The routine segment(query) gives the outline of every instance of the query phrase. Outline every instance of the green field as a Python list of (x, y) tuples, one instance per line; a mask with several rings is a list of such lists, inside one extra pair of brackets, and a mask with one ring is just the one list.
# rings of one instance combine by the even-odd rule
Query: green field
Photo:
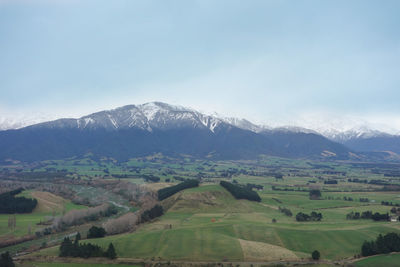
[[(186, 190), (168, 199), (163, 201), (163, 205), (169, 208), (168, 212), (159, 219), (151, 223), (145, 224), (134, 233), (113, 236), (89, 241), (105, 247), (112, 241), (115, 246), (119, 257), (147, 259), (153, 258), (167, 260), (204, 260), (219, 261), (278, 260), (287, 255), (292, 255), (295, 259), (309, 258), (312, 251), (316, 249), (320, 251), (322, 258), (336, 260), (351, 257), (360, 253), (360, 247), (364, 240), (374, 239), (379, 233), (400, 232), (399, 223), (385, 222), (375, 222), (368, 220), (349, 221), (345, 219), (345, 215), (352, 210), (361, 210), (388, 211), (387, 207), (375, 204), (359, 207), (359, 202), (354, 202), (354, 206), (350, 207), (348, 201), (314, 200), (309, 200), (307, 194), (300, 192), (291, 192), (283, 195), (272, 192), (261, 192), (262, 202), (258, 203), (245, 200), (236, 200), (224, 189), (218, 185), (205, 185), (199, 187)], [(286, 216), (277, 210), (279, 205), (289, 207), (295, 215), (299, 211), (308, 213), (313, 210), (317, 210), (323, 213), (324, 219), (320, 222), (296, 222), (294, 218)], [(40, 252), (46, 255), (57, 255), (58, 249), (52, 248)], [(260, 252), (256, 255), (251, 254), (254, 249)], [(272, 198), (280, 199), (281, 203), (276, 203)], [(173, 229), (165, 229), (167, 225), (171, 225)], [(273, 218), (277, 219), (277, 223), (272, 223)]]
[(391, 254), (387, 255), (382, 255), (370, 257), (356, 262), (355, 265), (357, 267), (374, 267), (378, 266), (393, 267), (398, 267), (400, 262), (400, 254)]
[[(36, 230), (43, 227), (36, 224), (44, 221), (54, 215), (60, 215), (64, 212), (75, 209), (87, 208), (84, 206), (74, 204), (70, 201), (54, 195), (47, 193), (39, 192), (39, 196), (42, 195), (43, 197), (42, 199), (38, 199), (38, 204), (31, 214), (16, 214), (16, 228), (14, 229), (8, 227), (8, 218), (13, 215), (7, 214), (0, 214), (0, 238), (6, 238), (10, 236), (22, 236), (28, 234), (29, 227), (31, 230), (31, 234), (34, 234)], [(20, 195), (25, 197), (29, 197), (33, 198), (32, 194), (38, 194), (38, 192), (30, 191), (23, 191)]]
[[(389, 202), (393, 205), (400, 204), (400, 179), (391, 175), (399, 166), (390, 164), (316, 161), (300, 159), (285, 159), (274, 157), (263, 157), (250, 161), (213, 161), (188, 157), (171, 158), (158, 154), (122, 162), (109, 158), (96, 159), (89, 154), (85, 157), (41, 162), (37, 165), (7, 166), (7, 172), (18, 167), (21, 171), (12, 173), (19, 179), (37, 179), (41, 182), (52, 183), (51, 172), (64, 173), (67, 183), (77, 196), (97, 201), (96, 205), (107, 202), (116, 202), (124, 212), (137, 210), (141, 204), (127, 198), (117, 190), (113, 190), (103, 186), (95, 186), (96, 181), (107, 183), (121, 181), (145, 185), (140, 187), (146, 190), (155, 190), (188, 179), (199, 179), (202, 186), (182, 191), (160, 202), (166, 211), (164, 215), (150, 222), (139, 225), (136, 231), (97, 239), (80, 241), (96, 243), (105, 248), (113, 241), (119, 257), (148, 260), (173, 260), (222, 262), (227, 261), (262, 262), (288, 260), (309, 262), (312, 251), (319, 250), (322, 260), (349, 262), (360, 253), (362, 243), (366, 240), (373, 240), (380, 234), (391, 232), (400, 233), (400, 222), (376, 222), (367, 219), (347, 220), (346, 215), (351, 212), (369, 211), (388, 214), (393, 207), (381, 202)], [(42, 206), (29, 215), (17, 215), (17, 229), (11, 233), (7, 226), (8, 216), (0, 215), (0, 233), (3, 237), (12, 234), (18, 236), (26, 234), (29, 224), (33, 225), (53, 213)], [(250, 183), (264, 187), (257, 191), (261, 198), (261, 203), (237, 199), (218, 184), (222, 179), (243, 185)], [(294, 217), (300, 212), (309, 214), (313, 211), (321, 213), (324, 218), (319, 222), (297, 222)], [(76, 231), (86, 232), (90, 224), (70, 228), (67, 232), (50, 235), (48, 245), (59, 244), (64, 234)], [(42, 239), (10, 247), (10, 251), (21, 252), (32, 246), (40, 247)], [(58, 256), (58, 246), (34, 252), (39, 255)], [(322, 190), (321, 200), (309, 200), (309, 191), (316, 188)], [(80, 208), (65, 200), (61, 207), (66, 210)], [(289, 217), (279, 211), (279, 207), (289, 208), (293, 215)], [(146, 177), (158, 177), (161, 183), (154, 183)], [(29, 196), (30, 192), (25, 190), (24, 195)], [(99, 221), (95, 223), (100, 225), (105, 221)], [(55, 213), (60, 215), (60, 208)]]

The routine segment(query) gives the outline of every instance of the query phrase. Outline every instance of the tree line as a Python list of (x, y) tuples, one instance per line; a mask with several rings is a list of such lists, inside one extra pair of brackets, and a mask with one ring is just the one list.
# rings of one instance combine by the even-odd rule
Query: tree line
[(23, 213), (31, 213), (38, 203), (36, 199), (32, 199), (23, 197), (16, 197), (14, 196), (24, 191), (22, 190), (24, 189), (20, 188), (15, 190), (1, 194), (0, 195), (0, 213), (6, 214)]
[(308, 214), (301, 212), (297, 213), (296, 217), (296, 221), (302, 222), (307, 221), (321, 221), (322, 217), (323, 217), (321, 213), (318, 213), (314, 211), (313, 210), (309, 216)]
[(384, 214), (386, 213), (381, 214), (378, 212), (373, 213), (372, 211), (365, 211), (361, 213), (359, 212), (354, 212), (352, 211), (346, 215), (346, 219), (350, 220), (367, 219), (371, 219), (375, 221), (389, 221), (390, 219), (390, 217), (388, 213)]
[(196, 187), (199, 185), (199, 181), (198, 180), (190, 179), (192, 180), (187, 180), (183, 182), (176, 185), (158, 190), (158, 198), (160, 201), (165, 199), (177, 193), (178, 192), (188, 188)]
[(246, 199), (248, 200), (260, 202), (261, 200), (260, 196), (254, 191), (245, 187), (243, 187), (239, 185), (235, 185), (231, 183), (225, 181), (221, 181), (220, 184), (220, 185), (226, 189), (237, 199)]
[(59, 257), (80, 257), (84, 258), (95, 257), (106, 257), (114, 260), (117, 256), (115, 249), (112, 243), (110, 243), (107, 250), (105, 251), (99, 246), (94, 244), (88, 243), (79, 244), (79, 241), (81, 237), (79, 232), (76, 236), (74, 244), (69, 237), (65, 237), (60, 246), (59, 251)]
[(157, 204), (158, 205), (156, 205), (150, 209), (144, 211), (141, 216), (141, 222), (146, 222), (151, 220), (157, 217), (158, 217), (162, 216), (164, 212), (162, 206), (161, 206)]
[(392, 252), (400, 252), (400, 235), (395, 233), (388, 233), (383, 236), (380, 234), (375, 241), (364, 241), (364, 242), (361, 248), (361, 252), (362, 256), (370, 256), (378, 254), (384, 254)]

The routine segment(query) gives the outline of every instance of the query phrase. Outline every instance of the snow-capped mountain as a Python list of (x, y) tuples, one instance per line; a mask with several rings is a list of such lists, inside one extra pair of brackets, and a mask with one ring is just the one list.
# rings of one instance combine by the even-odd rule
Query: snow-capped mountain
[(169, 129), (186, 127), (201, 128), (206, 128), (213, 132), (220, 124), (224, 122), (223, 120), (212, 116), (208, 116), (189, 108), (182, 107), (159, 102), (151, 102), (139, 105), (129, 105), (114, 109), (95, 113), (76, 119), (61, 119), (32, 126), (33, 127), (47, 127), (89, 129), (101, 129), (113, 130), (135, 128), (145, 130), (150, 132), (154, 129)]
[(253, 132), (258, 133), (265, 130), (270, 130), (271, 128), (267, 126), (261, 125), (257, 125), (245, 119), (241, 118), (230, 117), (226, 117), (216, 114), (215, 114), (212, 116), (223, 121), (226, 123), (230, 124), (241, 129), (248, 130)]
[(89, 153), (100, 157), (104, 156), (124, 160), (134, 157), (161, 153), (174, 156), (189, 155), (196, 157), (201, 157), (227, 159), (244, 159), (253, 158), (259, 155), (273, 155), (287, 157), (297, 157), (324, 158), (328, 155), (340, 159), (346, 159), (351, 155), (349, 149), (322, 136), (301, 128), (278, 130), (272, 130), (252, 123), (243, 119), (224, 118), (213, 115), (206, 115), (195, 110), (179, 106), (175, 106), (159, 102), (153, 102), (140, 105), (131, 105), (95, 113), (76, 119), (62, 119), (38, 124), (11, 131), (0, 131), (0, 160), (9, 158), (28, 161), (82, 156)]
[(339, 131), (335, 129), (331, 129), (323, 131), (321, 134), (328, 138), (332, 140), (340, 143), (344, 143), (351, 140), (358, 139), (364, 139), (376, 137), (385, 137), (391, 136), (390, 134), (382, 132), (382, 131), (375, 130), (365, 126), (363, 127), (353, 128), (349, 130), (343, 131)]
[(17, 129), (36, 123), (37, 123), (41, 121), (33, 121), (29, 119), (23, 118), (18, 118), (0, 117), (0, 130)]
[[(255, 124), (247, 120), (217, 115), (206, 115), (193, 109), (159, 102), (153, 102), (138, 105), (129, 105), (114, 109), (97, 112), (77, 119), (70, 118), (57, 120), (36, 124), (13, 131), (0, 131), (0, 158), (15, 156), (24, 159), (64, 157), (79, 155), (89, 152), (95, 152), (100, 155), (111, 155), (124, 159), (135, 156), (161, 152), (168, 154), (192, 154), (198, 156), (216, 155), (223, 158), (244, 158), (264, 154), (294, 157), (318, 157), (322, 155), (335, 155), (335, 157), (345, 159), (352, 153), (359, 151), (367, 152), (388, 151), (400, 154), (400, 137), (367, 128), (356, 128), (342, 132), (335, 130), (320, 132), (301, 127), (287, 126), (273, 128)], [(14, 148), (21, 146), (20, 150)]]

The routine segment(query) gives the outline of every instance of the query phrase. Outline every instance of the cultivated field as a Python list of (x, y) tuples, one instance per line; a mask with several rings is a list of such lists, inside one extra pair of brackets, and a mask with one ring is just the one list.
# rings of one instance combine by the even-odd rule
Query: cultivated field
[[(16, 179), (24, 179), (24, 175), (42, 174), (44, 170), (66, 171), (63, 181), (70, 181), (77, 195), (102, 202), (115, 202), (133, 212), (137, 210), (136, 204), (127, 199), (117, 191), (102, 187), (89, 186), (92, 181), (124, 181), (142, 186), (147, 190), (154, 191), (180, 182), (185, 179), (198, 179), (201, 183), (199, 187), (184, 190), (160, 202), (165, 212), (163, 216), (138, 226), (134, 231), (80, 242), (90, 242), (106, 248), (111, 241), (114, 245), (119, 258), (136, 259), (145, 261), (240, 262), (246, 263), (279, 262), (310, 262), (311, 252), (317, 250), (321, 253), (322, 266), (332, 266), (337, 263), (352, 262), (360, 254), (362, 243), (366, 240), (373, 240), (380, 234), (392, 232), (400, 233), (400, 223), (367, 219), (349, 220), (345, 216), (351, 212), (369, 211), (387, 214), (396, 205), (400, 205), (400, 177), (394, 177), (393, 170), (400, 166), (393, 164), (366, 164), (346, 162), (322, 162), (265, 157), (252, 161), (211, 161), (188, 158), (174, 159), (156, 155), (152, 157), (134, 159), (121, 163), (111, 159), (94, 160), (90, 158), (43, 162), (40, 167), (20, 166), (25, 171), (14, 174)], [(80, 208), (57, 196), (35, 191), (23, 191), (39, 200), (39, 205), (32, 214), (17, 215), (17, 225), (24, 217), (29, 219), (33, 225), (56, 210), (57, 215), (62, 209)], [(236, 199), (218, 183), (222, 180), (243, 185), (250, 184), (261, 186), (263, 189), (254, 189), (261, 196), (261, 203)], [(309, 214), (314, 211), (323, 215), (322, 221), (298, 222), (295, 218), (298, 212)], [(59, 249), (57, 245), (29, 254), (35, 256), (57, 256)], [(322, 196), (317, 200), (311, 200), (308, 192), (313, 189), (321, 190)], [(25, 235), (28, 224), (22, 224), (13, 234)], [(280, 208), (290, 209), (292, 216), (288, 216), (281, 212)], [(8, 228), (3, 226), (0, 230), (3, 235), (10, 234)], [(19, 245), (11, 251), (24, 251), (23, 245)], [(354, 263), (360, 266), (373, 258)], [(88, 229), (76, 227), (69, 230), (84, 231)], [(377, 257), (376, 261), (391, 259), (386, 257)], [(3, 215), (6, 227), (8, 216)], [(46, 182), (52, 183), (49, 177)]]
[[(346, 220), (346, 214), (352, 210), (370, 210), (382, 212), (387, 212), (389, 208), (376, 204), (362, 206), (357, 202), (352, 203), (348, 201), (309, 200), (308, 195), (302, 192), (283, 193), (277, 194), (271, 191), (265, 191), (261, 193), (263, 201), (259, 203), (235, 199), (224, 189), (218, 185), (205, 185), (198, 188), (186, 190), (164, 201), (164, 205), (169, 208), (168, 212), (158, 220), (144, 225), (133, 233), (107, 237), (89, 241), (104, 246), (112, 241), (120, 257), (148, 259), (154, 258), (164, 260), (258, 261), (264, 261), (290, 259), (304, 259), (309, 258), (312, 251), (316, 249), (320, 251), (323, 258), (333, 260), (349, 258), (360, 253), (360, 248), (363, 241), (375, 238), (379, 233), (400, 232), (400, 226), (398, 222), (374, 222), (370, 220), (362, 220), (354, 221)], [(324, 217), (321, 222), (296, 222), (294, 218), (286, 216), (277, 210), (279, 206), (284, 206), (292, 210), (294, 214), (300, 211), (309, 213), (314, 210), (321, 211)], [(57, 248), (50, 248), (39, 253), (43, 255), (57, 255)], [(384, 193), (375, 195), (377, 200), (389, 198)], [(167, 225), (171, 225), (173, 229), (165, 229)], [(278, 221), (272, 224), (274, 218)]]

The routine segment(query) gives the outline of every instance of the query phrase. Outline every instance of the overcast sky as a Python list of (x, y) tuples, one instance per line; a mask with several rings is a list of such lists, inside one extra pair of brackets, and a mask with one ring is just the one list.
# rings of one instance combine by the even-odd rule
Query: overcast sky
[(326, 126), (365, 122), (400, 131), (400, 1), (335, 0), (329, 1), (313, 0), (272, 1), (264, 0), (235, 1), (209, 0), (110, 1), (92, 0), (0, 0), (0, 117), (40, 119), (61, 117), (76, 117), (100, 110), (114, 108), (122, 105), (158, 101), (186, 106), (206, 111), (247, 118), (256, 122), (274, 125), (287, 124)]

